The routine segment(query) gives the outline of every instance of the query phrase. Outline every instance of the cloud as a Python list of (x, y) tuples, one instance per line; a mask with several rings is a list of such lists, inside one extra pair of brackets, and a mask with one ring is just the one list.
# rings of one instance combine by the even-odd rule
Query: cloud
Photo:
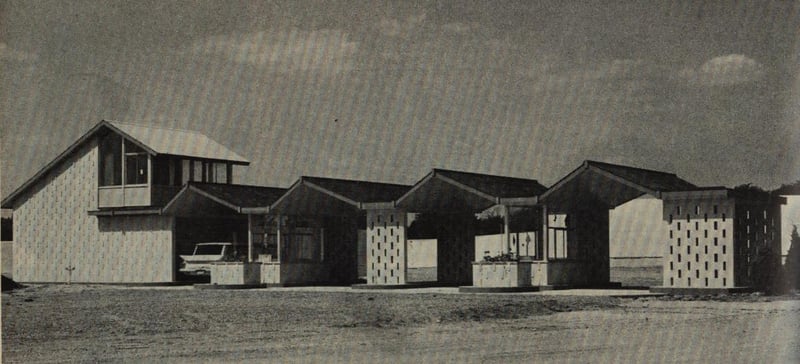
[(352, 69), (354, 57), (358, 47), (358, 43), (349, 40), (347, 34), (339, 30), (326, 29), (310, 31), (295, 29), (272, 32), (263, 31), (241, 34), (212, 36), (196, 42), (189, 49), (195, 55), (209, 55), (219, 57), (233, 62), (268, 68), (279, 73), (286, 73), (296, 71), (325, 71), (336, 73)]
[(378, 24), (378, 30), (385, 35), (392, 37), (406, 37), (419, 30), (426, 18), (426, 13), (421, 13), (423, 14), (409, 16), (402, 20), (387, 18), (382, 18)]
[(468, 24), (467, 24), (459, 22), (455, 22), (451, 23), (443, 24), (442, 28), (444, 31), (459, 34), (464, 34), (471, 30), (472, 28), (473, 27)]
[(7, 60), (20, 62), (35, 61), (38, 57), (34, 54), (17, 50), (11, 48), (5, 43), (0, 42), (0, 60)]
[(692, 83), (701, 85), (718, 86), (724, 86), (755, 82), (761, 80), (764, 75), (764, 67), (756, 61), (744, 55), (738, 54), (727, 55), (716, 57), (706, 62), (696, 69), (691, 68), (682, 70), (680, 76)]

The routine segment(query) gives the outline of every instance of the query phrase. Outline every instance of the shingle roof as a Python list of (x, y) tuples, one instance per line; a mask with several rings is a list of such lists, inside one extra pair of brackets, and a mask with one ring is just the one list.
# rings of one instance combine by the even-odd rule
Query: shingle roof
[(204, 183), (190, 182), (189, 185), (229, 203), (229, 204), (240, 208), (259, 207), (265, 207), (270, 205), (279, 199), (287, 190), (286, 188), (281, 188), (245, 185)]
[(249, 164), (248, 160), (199, 132), (169, 128), (112, 121), (105, 121), (111, 126), (134, 140), (153, 153), (185, 156), (198, 158), (220, 160)]
[(434, 172), (489, 195), (499, 198), (530, 197), (536, 196), (544, 192), (548, 188), (541, 184), (536, 180), (493, 175), (441, 169), (434, 169)]
[(595, 161), (586, 161), (587, 164), (606, 171), (631, 182), (655, 191), (665, 192), (672, 191), (688, 190), (698, 187), (693, 184), (682, 179), (671, 173), (613, 164)]
[(412, 186), (386, 183), (364, 181), (303, 176), (301, 180), (311, 183), (336, 194), (343, 196), (353, 201), (362, 203), (379, 202), (386, 202), (395, 200), (409, 190)]

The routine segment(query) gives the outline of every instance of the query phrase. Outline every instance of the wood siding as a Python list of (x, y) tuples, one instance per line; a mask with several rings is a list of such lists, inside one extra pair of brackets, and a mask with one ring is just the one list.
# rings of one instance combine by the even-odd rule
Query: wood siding
[(74, 267), (71, 277), (72, 282), (116, 283), (145, 283), (168, 282), (173, 281), (173, 267), (172, 218), (163, 216), (94, 217), (86, 211), (97, 209), (98, 200), (97, 166), (98, 154), (96, 142), (89, 142), (75, 151), (18, 200), (14, 213), (14, 225), (15, 239), (13, 273), (15, 280), (23, 282), (66, 282), (70, 276), (67, 267)]

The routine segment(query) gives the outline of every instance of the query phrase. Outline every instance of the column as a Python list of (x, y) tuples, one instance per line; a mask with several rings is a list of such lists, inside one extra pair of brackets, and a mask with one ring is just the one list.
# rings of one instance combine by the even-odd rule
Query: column
[(385, 210), (367, 210), (367, 283), (371, 285), (400, 285), (406, 283), (407, 261), (406, 214), (403, 210), (389, 209)]
[(253, 262), (253, 225), (252, 214), (247, 214), (248, 226), (248, 262)]

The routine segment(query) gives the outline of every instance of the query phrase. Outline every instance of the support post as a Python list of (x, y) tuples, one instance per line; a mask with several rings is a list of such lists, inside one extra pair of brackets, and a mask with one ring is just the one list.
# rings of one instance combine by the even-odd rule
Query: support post
[(549, 260), (549, 221), (547, 209), (547, 205), (542, 205), (542, 213), (543, 219), (541, 236), (543, 236), (541, 240), (543, 245), (543, 255), (542, 260), (546, 262)]
[(511, 244), (509, 224), (509, 219), (510, 209), (507, 205), (503, 205), (504, 219), (503, 217), (504, 227), (504, 237), (506, 248), (506, 253), (511, 254)]
[(253, 228), (252, 224), (253, 224), (252, 214), (247, 214), (248, 226), (248, 262), (253, 262)]
[(281, 222), (282, 218), (281, 215), (277, 215), (276, 220), (276, 226), (277, 224), (276, 233), (276, 242), (277, 246), (276, 253), (277, 257), (276, 257), (278, 262), (281, 262), (281, 247), (282, 243), (281, 228)]

